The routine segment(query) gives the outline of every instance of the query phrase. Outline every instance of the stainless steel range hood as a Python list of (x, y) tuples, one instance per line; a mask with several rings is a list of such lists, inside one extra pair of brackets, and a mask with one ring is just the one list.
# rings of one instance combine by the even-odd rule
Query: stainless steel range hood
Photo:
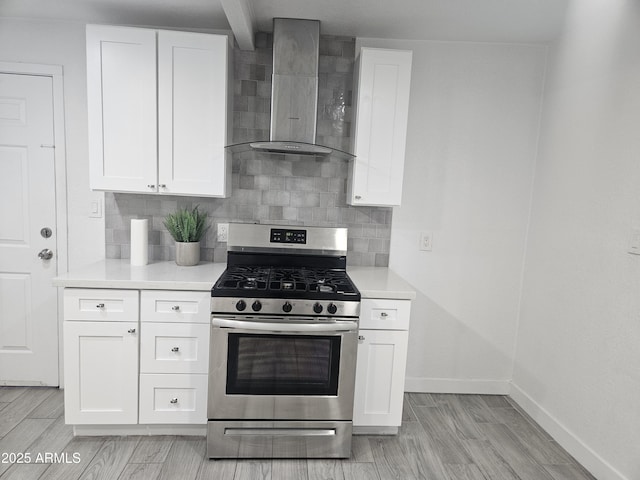
[(253, 142), (232, 146), (231, 151), (244, 151), (248, 149), (277, 153), (291, 153), (301, 155), (319, 155), (324, 156), (332, 154), (345, 159), (354, 157), (347, 152), (316, 144), (316, 130), (318, 103), (318, 82), (320, 22), (316, 20), (307, 20), (280, 18), (274, 18), (273, 23), (273, 65), (271, 111), (270, 140)]

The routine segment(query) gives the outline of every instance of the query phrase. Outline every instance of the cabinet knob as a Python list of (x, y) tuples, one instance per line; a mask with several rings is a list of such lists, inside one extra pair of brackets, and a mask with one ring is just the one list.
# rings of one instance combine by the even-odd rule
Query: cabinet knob
[(156, 185), (154, 184), (148, 184), (147, 187), (153, 189), (157, 188), (156, 187)]
[(172, 310), (174, 311), (178, 311), (180, 310), (180, 306), (178, 305), (174, 305), (173, 307), (172, 305)]
[(359, 341), (361, 341), (365, 340), (365, 337), (361, 335), (359, 335), (358, 338)]
[(177, 347), (174, 347), (170, 350), (173, 352), (179, 352), (179, 347), (175, 346)]
[(357, 200), (359, 200), (363, 198), (359, 195), (355, 195), (354, 199), (355, 198)]
[(105, 307), (105, 304), (104, 303), (100, 303), (96, 305), (96, 308), (101, 309)]
[(176, 404), (178, 403), (178, 399), (176, 398), (172, 398), (170, 401), (171, 404)]
[(161, 188), (166, 188), (166, 184), (159, 184), (158, 187)]
[(128, 333), (132, 334), (136, 333), (136, 329), (134, 328), (130, 329), (128, 329)]
[(381, 312), (380, 315), (382, 317), (387, 317), (388, 315), (388, 313), (386, 312)]

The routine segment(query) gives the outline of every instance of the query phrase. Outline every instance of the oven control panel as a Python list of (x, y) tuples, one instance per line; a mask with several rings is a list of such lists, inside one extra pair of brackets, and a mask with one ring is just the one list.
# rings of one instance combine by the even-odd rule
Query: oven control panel
[(302, 229), (280, 229), (272, 228), (270, 232), (270, 243), (300, 244), (307, 244), (307, 231)]
[(341, 317), (358, 317), (360, 310), (360, 301), (319, 301), (311, 299), (264, 298), (212, 297), (211, 304), (211, 311), (215, 314), (232, 315), (237, 314), (247, 318), (253, 318), (257, 315), (290, 318), (312, 317), (329, 320)]

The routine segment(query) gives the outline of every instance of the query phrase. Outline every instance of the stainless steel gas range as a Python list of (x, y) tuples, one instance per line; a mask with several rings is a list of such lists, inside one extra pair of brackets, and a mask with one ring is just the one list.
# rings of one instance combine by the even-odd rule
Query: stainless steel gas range
[(344, 458), (350, 456), (358, 321), (361, 295), (346, 273), (347, 230), (343, 228), (291, 227), (232, 223), (229, 228), (227, 269), (212, 288), (207, 453), (210, 458)]

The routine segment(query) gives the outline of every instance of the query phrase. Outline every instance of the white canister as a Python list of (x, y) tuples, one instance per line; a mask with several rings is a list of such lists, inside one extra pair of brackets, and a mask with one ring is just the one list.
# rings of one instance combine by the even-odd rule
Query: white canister
[(148, 265), (148, 219), (131, 219), (131, 256), (130, 254), (131, 265), (136, 266)]

